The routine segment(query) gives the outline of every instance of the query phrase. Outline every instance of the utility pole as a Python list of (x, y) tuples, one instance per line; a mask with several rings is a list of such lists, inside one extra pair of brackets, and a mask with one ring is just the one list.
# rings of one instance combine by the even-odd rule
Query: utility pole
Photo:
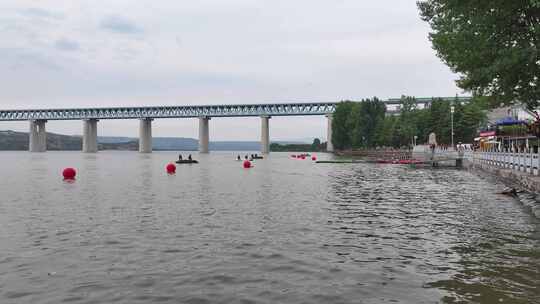
[(451, 111), (451, 144), (453, 150), (454, 148), (454, 126), (453, 119), (454, 109), (455, 111), (454, 105), (451, 105), (450, 109)]

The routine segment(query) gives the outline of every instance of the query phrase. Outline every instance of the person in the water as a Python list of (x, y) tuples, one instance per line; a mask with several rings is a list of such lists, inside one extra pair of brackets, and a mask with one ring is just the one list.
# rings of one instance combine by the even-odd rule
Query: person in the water
[(237, 158), (238, 161), (242, 160), (241, 159), (240, 155), (238, 155)]
[(182, 159), (182, 154), (179, 154), (178, 160), (179, 158), (180, 162), (183, 158)]
[(190, 155), (189, 153), (188, 160), (190, 160), (191, 162), (192, 158), (191, 153)]

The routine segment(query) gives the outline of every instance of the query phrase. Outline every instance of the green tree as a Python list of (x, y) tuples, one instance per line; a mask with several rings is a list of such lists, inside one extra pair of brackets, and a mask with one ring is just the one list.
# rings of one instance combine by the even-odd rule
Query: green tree
[(489, 95), (497, 103), (512, 103), (516, 101), (523, 102), (531, 109), (538, 107), (540, 96), (540, 0), (483, 0), (476, 1), (454, 0), (424, 0), (417, 3), (423, 20), (429, 23), (433, 31), (430, 35), (430, 39), (439, 57), (454, 71), (461, 75), (458, 84), (461, 88), (472, 91), (476, 95)]
[(399, 146), (408, 146), (412, 143), (414, 136), (416, 136), (418, 132), (417, 125), (417, 118), (418, 114), (416, 101), (415, 97), (401, 96), (400, 107), (399, 121), (397, 131), (399, 135)]
[(462, 114), (461, 117), (456, 120), (455, 121), (457, 140), (465, 143), (469, 143), (473, 142), (474, 137), (476, 137), (478, 128), (485, 124), (487, 120), (486, 114), (483, 108), (482, 101), (479, 102), (474, 100), (469, 103), (463, 106)]
[(332, 127), (332, 143), (335, 149), (341, 150), (353, 147), (352, 146), (351, 137), (350, 118), (350, 114), (354, 106), (354, 103), (350, 101), (343, 101), (337, 105), (334, 114), (333, 112)]
[(485, 98), (477, 98), (463, 105), (458, 99), (451, 101), (440, 99), (434, 99), (422, 109), (417, 108), (416, 99), (412, 97), (403, 96), (400, 105), (400, 114), (395, 116), (385, 116), (385, 105), (376, 98), (363, 100), (359, 102), (342, 102), (337, 105), (332, 125), (334, 147), (339, 150), (354, 148), (371, 148), (379, 146), (394, 147), (410, 146), (415, 136), (418, 136), (417, 144), (427, 143), (429, 133), (436, 132), (439, 144), (451, 144), (451, 115), (450, 108), (453, 104), (455, 108), (454, 119), (454, 143), (461, 142), (471, 143), (479, 127), (485, 123), (486, 119), (485, 109), (487, 105)]
[(320, 151), (321, 149), (321, 142), (319, 138), (315, 138), (313, 141), (313, 143), (311, 145), (311, 151)]
[(355, 106), (351, 112), (350, 123), (353, 127), (352, 138), (352, 143), (354, 148), (364, 147), (364, 148), (376, 146), (377, 136), (376, 132), (378, 127), (384, 120), (386, 108), (383, 102), (381, 102), (378, 98), (374, 97), (375, 98), (362, 100), (361, 102), (355, 104)]
[(450, 106), (450, 102), (440, 99), (434, 99), (431, 103), (429, 109), (429, 124), (430, 128), (429, 133), (434, 132), (437, 136), (437, 142), (441, 144), (450, 144), (451, 139), (451, 125)]
[(393, 141), (395, 130), (396, 120), (396, 116), (389, 116), (384, 118), (382, 122), (378, 124), (377, 129), (375, 133), (376, 138), (375, 145), (383, 147), (390, 147), (394, 146)]

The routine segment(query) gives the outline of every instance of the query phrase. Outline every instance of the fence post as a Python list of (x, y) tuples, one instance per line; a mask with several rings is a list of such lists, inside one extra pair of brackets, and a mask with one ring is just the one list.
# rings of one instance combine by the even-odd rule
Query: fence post
[(523, 167), (523, 153), (519, 152), (518, 153), (519, 167), (519, 171), (522, 172), (524, 168)]
[(533, 174), (533, 157), (531, 148), (529, 148), (529, 154), (528, 152), (529, 158), (529, 169), (528, 173)]
[(519, 152), (520, 151), (516, 152), (517, 167), (517, 171), (519, 172), (521, 171), (520, 156)]
[(512, 151), (511, 156), (511, 169), (514, 170), (515, 168), (515, 156), (514, 151)]
[(540, 147), (539, 145), (536, 155), (535, 153), (536, 159), (535, 163), (536, 167), (536, 171), (535, 172), (533, 171), (536, 176), (538, 176), (540, 173), (540, 156), (539, 158), (540, 151)]

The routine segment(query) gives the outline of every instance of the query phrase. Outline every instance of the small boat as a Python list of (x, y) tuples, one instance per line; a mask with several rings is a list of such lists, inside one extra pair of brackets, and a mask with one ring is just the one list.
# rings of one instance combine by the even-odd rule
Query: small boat
[(255, 156), (251, 158), (251, 160), (258, 159), (264, 159), (264, 157), (262, 156)]
[(176, 164), (198, 164), (198, 161), (196, 160), (191, 160), (188, 159), (184, 160), (178, 160), (177, 159)]

